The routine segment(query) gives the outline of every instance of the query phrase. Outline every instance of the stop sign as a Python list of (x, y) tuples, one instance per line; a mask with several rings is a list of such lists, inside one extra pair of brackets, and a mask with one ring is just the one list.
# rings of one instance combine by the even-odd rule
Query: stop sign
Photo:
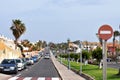
[(111, 26), (107, 25), (103, 25), (99, 28), (98, 32), (99, 38), (104, 39), (102, 40), (107, 40), (112, 37), (113, 33), (113, 30)]

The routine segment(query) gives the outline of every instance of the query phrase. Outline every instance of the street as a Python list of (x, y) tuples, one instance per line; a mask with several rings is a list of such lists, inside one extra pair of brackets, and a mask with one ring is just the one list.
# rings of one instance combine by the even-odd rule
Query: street
[(112, 62), (108, 62), (107, 65), (107, 67), (119, 69), (120, 67), (120, 63)]
[[(46, 78), (59, 78), (59, 75), (54, 66), (54, 64), (53, 64), (51, 59), (46, 59), (42, 58), (40, 61), (29, 67), (27, 67), (29, 68), (25, 70), (20, 72), (16, 75), (9, 79), (10, 80), (16, 80), (16, 78), (21, 78), (19, 79), (23, 78), (21, 79), (26, 78), (41, 78), (39, 77), (44, 78), (42, 77)], [(59, 79), (55, 79), (57, 80)]]

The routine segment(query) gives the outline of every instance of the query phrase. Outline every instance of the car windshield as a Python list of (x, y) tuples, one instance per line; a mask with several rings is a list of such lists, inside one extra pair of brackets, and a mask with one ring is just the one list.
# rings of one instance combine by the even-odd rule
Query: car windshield
[(21, 60), (17, 59), (16, 60), (17, 63), (21, 63)]
[(26, 58), (26, 60), (29, 60), (29, 58)]
[(15, 61), (13, 60), (3, 60), (2, 64), (15, 64)]

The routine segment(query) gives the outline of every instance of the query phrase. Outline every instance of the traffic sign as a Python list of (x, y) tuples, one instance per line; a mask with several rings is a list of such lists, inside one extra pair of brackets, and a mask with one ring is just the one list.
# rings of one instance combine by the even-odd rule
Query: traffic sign
[(107, 67), (107, 62), (106, 61), (107, 57), (107, 53), (105, 52), (107, 52), (106, 45), (107, 40), (112, 37), (113, 33), (113, 30), (111, 26), (107, 25), (103, 25), (99, 28), (98, 33), (99, 38), (101, 38), (103, 42), (102, 46), (103, 45), (102, 53), (103, 51), (102, 55), (103, 53), (103, 80), (106, 80), (107, 78), (107, 71), (106, 73)]
[(99, 28), (98, 33), (99, 37), (104, 40), (107, 40), (111, 38), (113, 34), (113, 30), (111, 26), (107, 25), (103, 25)]

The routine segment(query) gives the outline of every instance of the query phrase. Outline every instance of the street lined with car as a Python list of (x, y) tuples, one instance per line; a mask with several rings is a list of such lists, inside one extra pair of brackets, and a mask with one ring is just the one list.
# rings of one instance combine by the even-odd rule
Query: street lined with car
[(30, 65), (32, 65), (40, 60), (41, 56), (39, 55), (35, 55), (28, 58), (26, 58), (22, 57), (24, 58), (10, 59), (5, 59), (1, 62), (0, 67), (0, 72), (2, 73), (6, 73), (9, 74), (7, 73), (12, 74), (17, 74), (18, 72), (23, 70), (29, 68)]
[[(20, 79), (22, 80), (24, 78), (29, 80), (31, 79), (35, 79), (35, 77), (39, 79), (46, 80), (50, 80), (48, 79), (53, 80), (60, 80), (60, 78), (59, 74), (56, 69), (50, 57), (50, 54), (49, 53), (45, 53), (45, 54), (40, 56), (38, 55), (33, 56), (29, 58), (25, 58), (11, 59), (7, 59), (9, 63), (11, 60), (11, 62), (14, 61), (16, 69), (14, 73), (8, 73), (11, 72), (10, 69), (14, 70), (13, 69), (13, 66), (12, 68), (9, 68), (9, 70), (4, 69), (3, 68), (1, 64), (0, 67), (1, 65), (0, 69), (2, 69), (7, 73), (4, 73), (3, 71), (0, 73), (7, 74), (8, 74), (12, 76), (12, 77), (7, 80), (15, 80)], [(4, 61), (3, 59), (4, 63), (6, 60)]]

